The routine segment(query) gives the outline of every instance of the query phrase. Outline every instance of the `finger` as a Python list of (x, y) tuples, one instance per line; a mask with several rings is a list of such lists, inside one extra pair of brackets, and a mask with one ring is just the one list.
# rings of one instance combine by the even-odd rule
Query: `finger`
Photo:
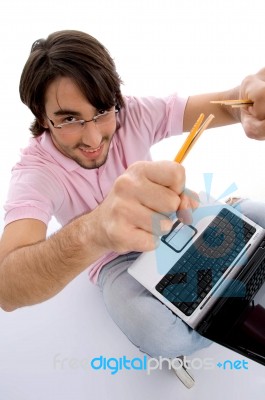
[(159, 185), (167, 187), (179, 194), (183, 192), (185, 185), (185, 170), (183, 166), (175, 162), (171, 161), (153, 161), (151, 162), (139, 162), (132, 165), (129, 169), (131, 168), (135, 169), (135, 173), (140, 177), (144, 177), (149, 180)]
[(194, 192), (187, 189), (185, 189), (185, 190), (180, 196), (180, 204), (177, 212), (177, 216), (183, 223), (187, 224), (191, 224), (193, 219), (192, 217), (192, 213), (194, 209), (198, 207), (199, 203), (199, 196)]
[[(125, 221), (126, 221), (127, 226), (141, 230), (156, 236), (161, 236), (167, 233), (171, 230), (173, 225), (173, 221), (166, 215), (159, 213), (153, 211), (135, 202), (133, 202), (123, 210), (120, 210), (119, 217), (121, 221)], [(121, 222), (121, 226), (123, 223)]]
[(265, 97), (265, 83), (260, 81), (259, 84), (259, 89), (255, 91), (253, 95), (252, 95), (254, 104), (248, 108), (249, 113), (251, 114), (257, 119), (261, 121), (265, 119), (265, 111), (264, 107)]
[(151, 210), (162, 214), (169, 215), (176, 211), (178, 209), (180, 202), (180, 197), (176, 193), (176, 192), (171, 189), (152, 182), (147, 180), (143, 191), (139, 190), (137, 195), (140, 203)]
[(187, 188), (186, 187), (182, 195), (180, 196), (185, 197), (187, 197), (190, 203), (190, 207), (193, 209), (195, 209), (199, 206), (200, 202), (200, 199), (198, 193)]
[(152, 250), (159, 246), (160, 242), (159, 235), (155, 235), (138, 228), (134, 228), (127, 232), (127, 236), (130, 237), (130, 241), (121, 240), (120, 237), (115, 238), (115, 234), (110, 242), (112, 247), (116, 252), (121, 253), (133, 251), (143, 252)]
[(265, 119), (265, 111), (264, 107), (265, 97), (265, 84), (264, 80), (265, 74), (265, 69), (261, 69), (258, 73), (248, 76), (242, 81), (240, 89), (239, 97), (243, 99), (249, 99), (253, 102), (253, 106), (247, 108), (250, 113), (257, 119), (261, 121)]
[(265, 119), (265, 111), (264, 107), (265, 95), (265, 84), (264, 80), (265, 74), (265, 69), (261, 69), (257, 74), (247, 76), (243, 81), (241, 85), (240, 92), (240, 98), (246, 99), (250, 99), (254, 102), (253, 106), (247, 108), (250, 113), (257, 119), (261, 121)]
[(135, 229), (133, 233), (133, 238), (131, 242), (131, 247), (130, 251), (135, 251), (144, 252), (153, 250), (159, 246), (160, 242), (160, 241), (159, 237), (150, 233), (143, 231), (139, 229)]
[(250, 138), (258, 140), (264, 140), (265, 138), (265, 119), (264, 121), (260, 121), (255, 117), (248, 112), (250, 111), (242, 110), (241, 111), (241, 122), (244, 130), (247, 136)]

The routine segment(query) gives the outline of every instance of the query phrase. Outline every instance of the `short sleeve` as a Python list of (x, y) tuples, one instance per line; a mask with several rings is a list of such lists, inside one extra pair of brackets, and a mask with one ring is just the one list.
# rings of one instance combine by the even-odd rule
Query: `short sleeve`
[(125, 109), (121, 110), (120, 117), (120, 136), (124, 138), (128, 145), (130, 146), (130, 142), (137, 140), (146, 148), (150, 148), (154, 144), (168, 137), (175, 135), (182, 134), (183, 130), (183, 117), (187, 99), (179, 97), (176, 93), (172, 95), (164, 98), (148, 97), (139, 98), (131, 97), (125, 98)]
[(53, 174), (46, 170), (37, 170), (29, 168), (13, 168), (7, 199), (7, 200), (4, 206), (5, 214), (5, 225), (19, 219), (30, 218), (41, 220), (47, 225), (54, 214), (62, 205), (64, 196), (63, 189)]

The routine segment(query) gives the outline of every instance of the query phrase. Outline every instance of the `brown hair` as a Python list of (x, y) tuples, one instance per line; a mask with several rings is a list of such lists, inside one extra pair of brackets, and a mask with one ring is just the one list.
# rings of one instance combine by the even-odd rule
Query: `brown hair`
[(30, 128), (33, 136), (39, 136), (45, 129), (43, 125), (45, 113), (45, 93), (48, 86), (53, 80), (59, 76), (69, 77), (74, 80), (78, 87), (88, 100), (90, 104), (98, 110), (107, 109), (115, 106), (119, 108), (124, 105), (120, 89), (120, 86), (122, 82), (118, 74), (113, 60), (106, 49), (97, 39), (83, 32), (72, 30), (64, 30), (50, 34), (47, 39), (41, 39), (34, 42), (32, 46), (31, 52), (22, 72), (19, 89), (21, 101), (27, 105), (34, 115), (35, 119)]

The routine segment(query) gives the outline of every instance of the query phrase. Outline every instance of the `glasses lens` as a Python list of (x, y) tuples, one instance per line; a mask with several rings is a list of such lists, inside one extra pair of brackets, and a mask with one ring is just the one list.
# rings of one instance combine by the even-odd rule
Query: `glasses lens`
[(95, 123), (95, 125), (99, 127), (109, 123), (112, 122), (116, 113), (116, 110), (111, 110), (111, 111), (100, 114), (95, 117), (95, 119), (88, 121), (82, 121), (84, 120), (79, 121), (75, 121), (63, 124), (61, 127), (60, 132), (62, 134), (75, 134), (80, 132), (86, 123)]
[(75, 121), (70, 123), (65, 124), (61, 127), (60, 132), (62, 134), (73, 134), (77, 133), (83, 128), (84, 124), (84, 123), (79, 121)]
[(115, 110), (110, 110), (112, 111), (105, 112), (104, 114), (100, 114), (96, 117), (95, 122), (96, 124), (101, 126), (102, 125), (106, 124), (112, 121), (114, 117), (115, 113)]

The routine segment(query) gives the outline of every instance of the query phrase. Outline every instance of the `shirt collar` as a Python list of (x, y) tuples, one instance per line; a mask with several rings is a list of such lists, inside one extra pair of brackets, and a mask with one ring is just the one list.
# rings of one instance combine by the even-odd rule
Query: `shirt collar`
[(80, 167), (75, 161), (70, 158), (67, 157), (56, 148), (51, 138), (49, 133), (46, 131), (41, 135), (40, 140), (40, 144), (43, 149), (49, 153), (51, 157), (55, 159), (55, 161), (59, 164), (66, 170), (70, 172), (80, 168)]

